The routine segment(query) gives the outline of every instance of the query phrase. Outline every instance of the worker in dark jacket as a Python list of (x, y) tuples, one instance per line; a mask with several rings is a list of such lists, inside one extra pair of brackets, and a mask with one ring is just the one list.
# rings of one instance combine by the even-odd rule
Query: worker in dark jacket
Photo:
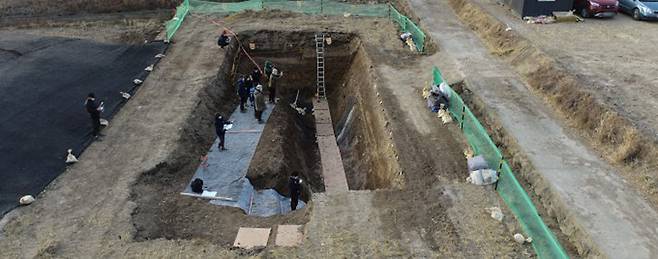
[(248, 95), (249, 107), (253, 106), (254, 102), (254, 96), (253, 94), (255, 90), (254, 89), (256, 85), (251, 75), (248, 75), (245, 80), (245, 87), (246, 87), (248, 91)]
[(273, 67), (273, 63), (269, 60), (266, 60), (264, 64), (264, 71), (266, 79), (269, 78), (272, 72)]
[(93, 131), (92, 132), (93, 137), (97, 138), (97, 137), (101, 136), (100, 131), (100, 125), (101, 127), (100, 118), (100, 114), (103, 110), (103, 102), (97, 103), (94, 93), (89, 93), (86, 99), (85, 104), (86, 111), (89, 113), (91, 118)]
[(230, 43), (231, 38), (228, 35), (228, 33), (225, 29), (220, 36), (219, 36), (217, 44), (221, 47), (219, 48), (224, 48), (224, 47), (229, 45)]
[(253, 69), (252, 74), (252, 78), (254, 82), (255, 85), (262, 83), (260, 82), (262, 74), (258, 67), (257, 67)]
[(215, 115), (215, 127), (216, 133), (219, 139), (218, 149), (222, 150), (226, 150), (225, 145), (225, 136), (226, 130), (225, 125), (233, 124), (232, 123), (232, 122), (225, 119), (221, 114), (217, 113)]
[(289, 186), (291, 201), (291, 210), (296, 210), (298, 204), (299, 198), (301, 195), (301, 186), (302, 180), (299, 176), (299, 172), (296, 171), (295, 170), (289, 178)]
[(249, 96), (250, 90), (247, 84), (250, 84), (250, 82), (247, 82), (244, 76), (240, 76), (240, 77), (237, 82), (238, 95), (240, 100), (240, 109), (243, 113), (246, 109), (245, 106), (248, 100)]

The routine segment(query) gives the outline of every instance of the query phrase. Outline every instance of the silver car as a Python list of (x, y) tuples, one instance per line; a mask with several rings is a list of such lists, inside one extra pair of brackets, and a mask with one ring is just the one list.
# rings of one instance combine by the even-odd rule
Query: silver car
[(629, 14), (636, 20), (658, 20), (658, 0), (619, 0), (620, 10)]

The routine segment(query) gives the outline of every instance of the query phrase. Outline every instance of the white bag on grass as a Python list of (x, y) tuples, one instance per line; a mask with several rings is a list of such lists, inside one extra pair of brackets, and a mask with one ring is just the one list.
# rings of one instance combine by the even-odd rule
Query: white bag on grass
[(487, 185), (495, 183), (498, 179), (497, 173), (495, 170), (487, 169), (481, 169), (473, 171), (472, 171), (470, 175), (466, 180), (470, 183), (477, 185)]
[(474, 171), (482, 169), (488, 169), (489, 167), (487, 162), (483, 156), (482, 155), (478, 155), (467, 159), (468, 170), (470, 171)]

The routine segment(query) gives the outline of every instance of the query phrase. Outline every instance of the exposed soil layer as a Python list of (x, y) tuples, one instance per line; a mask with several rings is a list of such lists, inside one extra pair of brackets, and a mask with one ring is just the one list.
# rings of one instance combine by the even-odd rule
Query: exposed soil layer
[(513, 170), (517, 179), (532, 200), (544, 222), (556, 236), (563, 247), (571, 257), (595, 257), (601, 255), (586, 234), (566, 213), (568, 209), (551, 189), (545, 187), (549, 185), (534, 168), (532, 164), (526, 156), (520, 149), (514, 138), (510, 136), (502, 125), (493, 114), (487, 112), (486, 106), (482, 100), (472, 92), (464, 82), (458, 82), (451, 85), (454, 90), (459, 93), (465, 103), (482, 124)]
[(403, 184), (403, 180), (397, 159), (396, 151), (390, 134), (386, 132), (387, 120), (383, 111), (383, 107), (375, 90), (374, 72), (365, 53), (361, 46), (360, 42), (353, 42), (356, 52), (348, 70), (337, 85), (327, 87), (332, 120), (348, 183), (349, 189), (376, 189), (393, 187), (400, 188)]
[(172, 16), (167, 11), (145, 11), (143, 12), (115, 13), (95, 15), (79, 15), (60, 17), (24, 17), (0, 18), (0, 30), (7, 31), (12, 31), (45, 36), (53, 36), (88, 39), (101, 42), (116, 43), (141, 44), (146, 40), (153, 40), (163, 29), (162, 24)]
[(324, 186), (321, 171), (319, 150), (315, 141), (315, 122), (312, 114), (300, 115), (285, 102), (281, 102), (274, 109), (262, 134), (256, 150), (248, 169), (247, 176), (256, 189), (275, 189), (280, 193), (289, 197), (288, 179), (293, 171), (298, 171), (305, 182), (301, 199), (309, 202), (311, 192), (324, 192)]
[(583, 83), (572, 73), (563, 68), (557, 61), (535, 46), (529, 41), (513, 31), (506, 31), (507, 26), (485, 11), (481, 7), (466, 0), (450, 0), (450, 3), (459, 17), (477, 33), (494, 53), (501, 56), (507, 61), (523, 76), (534, 91), (542, 96), (569, 121), (570, 126), (577, 130), (609, 162), (622, 168), (622, 176), (626, 179), (648, 199), (654, 207), (658, 207), (658, 174), (654, 173), (658, 165), (658, 144), (652, 136), (643, 133), (634, 123), (618, 113), (610, 104), (598, 99), (592, 94), (584, 90)]
[(205, 239), (214, 243), (228, 246), (232, 244), (239, 227), (242, 225), (270, 227), (277, 224), (302, 224), (307, 221), (306, 208), (289, 214), (265, 218), (247, 216), (240, 208), (216, 206), (208, 203), (208, 200), (191, 198), (178, 194), (183, 190), (200, 163), (200, 157), (206, 153), (216, 136), (211, 122), (214, 112), (229, 114), (236, 108), (235, 90), (232, 83), (230, 70), (236, 50), (234, 45), (227, 50), (227, 55), (213, 84), (209, 85), (201, 95), (195, 113), (191, 114), (182, 130), (178, 145), (166, 162), (160, 164), (155, 168), (142, 174), (138, 179), (131, 194), (131, 198), (137, 205), (132, 214), (133, 221), (136, 231), (135, 240), (140, 241), (159, 238), (174, 239)]
[[(266, 126), (247, 174), (253, 185), (258, 189), (273, 188), (285, 195), (289, 193), (287, 181), (293, 171), (299, 171), (308, 184), (311, 192), (324, 192), (324, 185), (321, 172), (320, 157), (315, 136), (315, 119), (311, 113), (300, 115), (290, 106), (296, 102), (296, 106), (312, 109), (312, 103), (316, 93), (316, 60), (314, 38), (314, 32), (292, 32), (259, 31), (240, 33), (243, 42), (255, 43), (256, 48), (249, 51), (249, 57), (241, 54), (235, 72), (240, 75), (250, 74), (257, 64), (262, 68), (266, 60), (271, 61), (284, 75), (280, 78), (275, 80), (276, 96), (279, 100)], [(338, 81), (331, 78), (340, 78), (347, 68), (344, 64), (348, 63), (353, 54), (349, 47), (353, 34), (331, 33), (332, 41), (332, 51), (325, 56), (327, 87), (333, 87)], [(269, 94), (269, 86), (265, 80), (261, 80), (264, 85), (264, 90)], [(301, 198), (308, 200), (307, 192)]]
[[(350, 189), (375, 189), (402, 186), (393, 146), (387, 133), (384, 132), (384, 119), (382, 113), (376, 110), (380, 105), (374, 93), (374, 82), (371, 69), (365, 63), (359, 39), (350, 34), (328, 33), (332, 40), (325, 50), (326, 84), (332, 118)], [(256, 49), (250, 51), (250, 55), (260, 67), (268, 59), (284, 72), (284, 76), (277, 82), (277, 96), (281, 98), (283, 105), (293, 103), (299, 90), (300, 96), (298, 102), (302, 102), (307, 106), (311, 104), (316, 90), (316, 58), (313, 32), (286, 33), (266, 31), (252, 33), (242, 33), (241, 37), (244, 42), (250, 42), (256, 44)], [(260, 143), (256, 156), (260, 162), (252, 162), (248, 176), (258, 188), (275, 188), (283, 193), (287, 193), (286, 181), (292, 170), (301, 170), (309, 181), (313, 190), (324, 190), (319, 173), (307, 173), (312, 168), (307, 165), (319, 162), (319, 155), (301, 153), (289, 156), (298, 158), (290, 161), (306, 161), (302, 163), (280, 163), (280, 158), (287, 153), (296, 153), (302, 151), (290, 150), (293, 146), (285, 141), (272, 141), (272, 144), (281, 146), (273, 151), (270, 144)], [(241, 61), (237, 69), (239, 74), (248, 74), (255, 66), (248, 57), (241, 57)], [(274, 151), (284, 147), (289, 150), (282, 153)], [(279, 115), (274, 114), (275, 121), (282, 119)], [(281, 137), (294, 136), (290, 133), (284, 133)], [(274, 127), (293, 127), (290, 125)], [(270, 152), (272, 158), (266, 158)], [(273, 163), (279, 165), (273, 169)]]

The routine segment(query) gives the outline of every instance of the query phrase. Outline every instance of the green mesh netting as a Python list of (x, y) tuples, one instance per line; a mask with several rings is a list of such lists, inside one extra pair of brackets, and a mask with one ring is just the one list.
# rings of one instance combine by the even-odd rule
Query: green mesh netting
[(188, 0), (184, 0), (182, 4), (177, 7), (175, 16), (170, 20), (165, 23), (166, 39), (169, 42), (176, 32), (180, 27), (185, 17), (189, 11), (190, 10), (190, 6)]
[(424, 50), (425, 36), (421, 29), (408, 18), (398, 12), (395, 8), (388, 4), (353, 4), (332, 0), (315, 0), (297, 1), (275, 0), (252, 0), (237, 2), (218, 2), (199, 0), (186, 0), (182, 6), (187, 4), (192, 12), (206, 14), (215, 14), (226, 15), (246, 10), (258, 11), (267, 10), (285, 10), (300, 13), (315, 15), (348, 16), (381, 17), (390, 17), (395, 23), (399, 25), (401, 31), (411, 33), (417, 49), (420, 53)]
[(202, 13), (225, 14), (229, 14), (239, 12), (244, 10), (248, 10), (259, 11), (263, 9), (263, 1), (259, 0), (251, 0), (239, 2), (230, 2), (224, 3), (208, 1), (194, 0), (190, 0), (190, 7), (193, 13)]
[(387, 17), (389, 14), (389, 5), (385, 4), (352, 4), (329, 0), (315, 0), (297, 1), (275, 0), (253, 0), (237, 2), (223, 3), (199, 0), (190, 0), (190, 4), (193, 12), (200, 13), (229, 14), (246, 10), (258, 11), (265, 10), (284, 10), (306, 14), (321, 15), (361, 16), (378, 17)]
[(409, 32), (412, 34), (412, 38), (417, 49), (420, 53), (424, 50), (425, 38), (426, 37), (422, 30), (407, 17), (398, 12), (394, 7), (390, 6), (390, 17), (393, 21), (399, 25), (401, 31), (405, 32)]
[[(461, 98), (452, 88), (448, 87), (451, 93), (449, 107), (449, 111), (461, 128), (469, 144), (476, 155), (483, 155), (491, 168), (499, 169), (499, 180), (497, 183), (497, 192), (516, 217), (526, 235), (533, 238), (532, 245), (539, 258), (568, 258), (566, 253), (551, 231), (547, 228), (529, 197), (517, 180), (507, 162), (503, 160), (501, 153), (495, 145), (484, 128), (466, 105)], [(438, 68), (433, 67), (433, 80), (434, 84), (439, 84), (445, 81)]]

